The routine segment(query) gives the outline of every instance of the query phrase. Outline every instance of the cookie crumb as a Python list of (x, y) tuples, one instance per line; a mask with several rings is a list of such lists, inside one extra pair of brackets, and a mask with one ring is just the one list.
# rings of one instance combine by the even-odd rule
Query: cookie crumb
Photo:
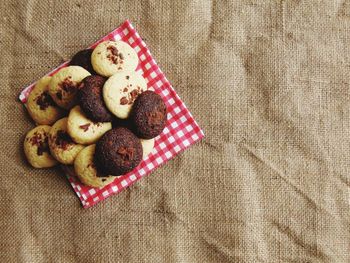
[(128, 103), (129, 105), (133, 104), (133, 103), (136, 99), (139, 94), (141, 93), (140, 90), (136, 89), (134, 89), (130, 92), (129, 97), (129, 103)]

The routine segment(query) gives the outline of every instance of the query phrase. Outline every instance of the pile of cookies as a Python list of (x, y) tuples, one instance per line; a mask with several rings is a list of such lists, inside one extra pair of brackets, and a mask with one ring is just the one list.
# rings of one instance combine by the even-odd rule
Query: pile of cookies
[(112, 182), (115, 178), (131, 171), (152, 151), (154, 144), (154, 138), (162, 132), (166, 124), (167, 118), (167, 111), (166, 106), (161, 97), (153, 91), (147, 90), (147, 84), (144, 78), (135, 71), (139, 62), (137, 54), (127, 43), (120, 41), (104, 41), (94, 49), (82, 50), (75, 55), (68, 66), (61, 69), (51, 77), (47, 76), (38, 81), (29, 96), (26, 104), (29, 114), (38, 126), (27, 133), (24, 142), (24, 150), (29, 163), (36, 168), (45, 168), (54, 166), (59, 163), (67, 165), (73, 165), (76, 173), (82, 183), (92, 187), (102, 187)]

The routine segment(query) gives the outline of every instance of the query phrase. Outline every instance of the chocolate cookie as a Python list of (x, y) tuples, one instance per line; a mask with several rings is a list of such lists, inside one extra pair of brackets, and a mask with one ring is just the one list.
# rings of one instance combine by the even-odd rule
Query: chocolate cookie
[(88, 116), (87, 117), (96, 122), (108, 122), (112, 121), (113, 116), (106, 107), (103, 98), (102, 92), (103, 86), (107, 79), (98, 75), (93, 75), (85, 78), (80, 85), (79, 88), (78, 99), (79, 97), (79, 104), (84, 113)]
[(129, 130), (125, 128), (119, 127), (111, 130), (104, 134), (101, 139), (97, 142), (96, 147), (94, 160), (98, 170), (105, 174), (109, 175), (118, 176), (125, 174), (131, 171), (139, 164), (142, 159), (143, 152), (141, 143), (139, 139)]
[(93, 51), (92, 49), (85, 49), (87, 50), (82, 50), (76, 53), (73, 57), (70, 62), (70, 66), (71, 65), (81, 66), (92, 74), (96, 74), (96, 73), (93, 68), (91, 62), (91, 55)]
[(166, 124), (167, 120), (167, 109), (165, 103), (159, 95), (152, 91), (145, 91), (137, 97), (134, 103), (131, 115), (131, 120), (133, 124), (135, 132), (140, 138), (146, 139), (150, 139), (155, 137), (159, 135), (163, 130)]

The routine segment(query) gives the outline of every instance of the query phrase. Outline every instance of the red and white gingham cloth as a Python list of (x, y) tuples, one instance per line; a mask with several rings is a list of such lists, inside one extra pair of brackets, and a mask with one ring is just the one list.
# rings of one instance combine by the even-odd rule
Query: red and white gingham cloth
[[(122, 25), (89, 47), (95, 48), (100, 42), (108, 40), (121, 40), (128, 43), (137, 52), (140, 62), (137, 71), (140, 71), (148, 82), (148, 88), (161, 95), (167, 106), (168, 112), (168, 120), (167, 125), (162, 134), (157, 137), (155, 141), (155, 146), (151, 154), (138, 165), (132, 172), (117, 178), (110, 184), (102, 188), (94, 188), (83, 185), (76, 177), (72, 168), (64, 165), (63, 168), (69, 181), (80, 200), (84, 208), (90, 207), (110, 196), (120, 192), (140, 179), (197, 141), (203, 138), (204, 134), (192, 116), (152, 57), (150, 52), (146, 45), (129, 21), (125, 21)], [(36, 83), (33, 83), (22, 91), (19, 97), (20, 101), (25, 103), (30, 92)], [(67, 61), (48, 74), (52, 76), (60, 69), (68, 65)]]

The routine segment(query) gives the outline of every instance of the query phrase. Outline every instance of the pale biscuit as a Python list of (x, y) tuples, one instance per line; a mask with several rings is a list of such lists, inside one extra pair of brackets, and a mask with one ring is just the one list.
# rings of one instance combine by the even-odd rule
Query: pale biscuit
[(134, 71), (137, 67), (139, 62), (137, 54), (131, 46), (126, 43), (122, 41), (104, 41), (97, 46), (92, 53), (91, 58), (91, 62), (94, 69), (97, 73), (103, 76), (109, 77), (113, 75), (118, 72), (125, 71)]
[(94, 144), (84, 148), (77, 156), (74, 162), (74, 168), (75, 172), (79, 179), (82, 183), (88, 186), (95, 187), (103, 187), (113, 182), (116, 177), (111, 176), (107, 176), (99, 177), (94, 162), (94, 158), (95, 146)]
[(38, 168), (46, 168), (54, 166), (58, 163), (51, 155), (49, 150), (48, 141), (49, 132), (51, 127), (47, 125), (40, 125), (29, 131), (26, 136), (24, 142), (24, 152), (28, 161), (33, 167)]
[(51, 153), (55, 159), (64, 164), (73, 164), (74, 160), (79, 152), (85, 147), (79, 144), (76, 144), (69, 135), (67, 131), (67, 124), (68, 118), (62, 118), (55, 123), (52, 127), (49, 133), (49, 146)]
[(28, 112), (31, 117), (37, 124), (50, 125), (62, 117), (65, 112), (55, 104), (48, 91), (51, 77), (45, 76), (38, 81), (29, 95), (26, 104)]
[(142, 145), (143, 151), (143, 159), (145, 159), (152, 151), (153, 150), (155, 141), (153, 137), (152, 139), (147, 139), (149, 140), (144, 139), (140, 139)]
[(139, 74), (135, 72), (121, 72), (117, 73), (108, 79), (104, 85), (103, 90), (103, 97), (106, 105), (110, 112), (111, 112), (116, 116), (121, 119), (126, 119), (129, 115), (134, 102), (138, 95), (147, 90), (147, 84), (144, 78)]
[(78, 87), (81, 81), (87, 76), (92, 75), (88, 71), (83, 68), (79, 66), (70, 66), (63, 68), (54, 75), (51, 80), (49, 84), (49, 93), (57, 105), (65, 109), (69, 109), (73, 107), (73, 106), (77, 104), (77, 100), (76, 95), (78, 91)]
[(75, 106), (70, 112), (68, 118), (67, 129), (68, 133), (75, 142), (81, 144), (90, 144), (94, 143), (106, 132), (112, 128), (112, 122), (94, 122), (87, 118), (79, 106)]

